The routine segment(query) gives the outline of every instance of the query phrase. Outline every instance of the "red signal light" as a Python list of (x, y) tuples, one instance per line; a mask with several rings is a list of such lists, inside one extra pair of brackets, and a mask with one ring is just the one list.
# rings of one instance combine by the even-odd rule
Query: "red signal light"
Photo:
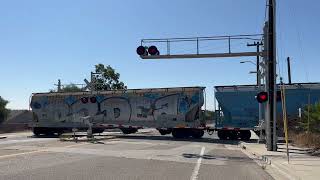
[(147, 48), (143, 46), (139, 46), (136, 51), (138, 55), (143, 56), (144, 56), (148, 55), (148, 53), (146, 49)]
[(82, 97), (81, 100), (81, 102), (85, 104), (88, 103), (88, 97)]
[(150, 46), (148, 49), (148, 53), (151, 55), (159, 55), (160, 54), (156, 46)]
[(256, 98), (259, 103), (263, 103), (267, 101), (268, 99), (268, 93), (266, 92), (261, 92), (257, 94)]

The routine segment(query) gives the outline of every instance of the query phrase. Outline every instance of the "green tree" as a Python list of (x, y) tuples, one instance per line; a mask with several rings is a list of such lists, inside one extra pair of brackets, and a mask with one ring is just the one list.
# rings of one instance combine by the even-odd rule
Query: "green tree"
[[(72, 83), (65, 85), (63, 85), (60, 92), (78, 92), (83, 90), (74, 84)], [(50, 89), (49, 91), (50, 93), (57, 92), (58, 92), (57, 89)]]
[(1, 123), (7, 118), (9, 114), (9, 110), (7, 109), (6, 108), (7, 103), (8, 105), (8, 101), (4, 99), (0, 96), (0, 123)]
[(306, 131), (317, 133), (320, 133), (320, 102), (310, 105), (307, 105), (303, 110), (302, 118), (300, 124), (305, 132)]
[(96, 65), (95, 66), (95, 73), (97, 73), (100, 75), (95, 76), (94, 81), (94, 86), (95, 90), (116, 90), (127, 89), (127, 85), (126, 87), (125, 84), (119, 80), (120, 78), (120, 74), (118, 73), (109, 65), (106, 66), (102, 64), (98, 64)]
[(77, 92), (82, 91), (81, 88), (80, 88), (74, 84), (73, 83), (69, 83), (71, 84), (64, 85), (62, 89), (60, 90), (63, 92)]

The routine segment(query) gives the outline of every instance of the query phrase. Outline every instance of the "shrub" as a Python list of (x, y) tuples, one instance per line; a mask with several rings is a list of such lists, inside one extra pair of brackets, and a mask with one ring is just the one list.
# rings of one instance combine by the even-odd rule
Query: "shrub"
[(320, 133), (320, 103), (316, 103), (312, 105), (307, 105), (303, 110), (303, 112), (301, 122), (299, 122), (299, 126), (305, 131), (307, 131), (313, 133)]
[(8, 101), (4, 99), (0, 96), (0, 123), (1, 123), (7, 118), (9, 114), (9, 110), (7, 109), (6, 108), (7, 103), (8, 105)]

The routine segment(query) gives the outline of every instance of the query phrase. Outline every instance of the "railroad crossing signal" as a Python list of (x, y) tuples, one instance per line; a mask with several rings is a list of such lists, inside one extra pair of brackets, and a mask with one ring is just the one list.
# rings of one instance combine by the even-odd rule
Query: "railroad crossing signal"
[(268, 93), (266, 92), (259, 92), (256, 97), (256, 98), (259, 103), (263, 103), (267, 101), (268, 101)]
[(148, 53), (153, 56), (154, 55), (159, 55), (160, 54), (159, 51), (156, 46), (150, 46), (148, 49)]
[(147, 46), (139, 46), (136, 51), (138, 55), (142, 56), (146, 56), (151, 55), (151, 56), (160, 55), (160, 53), (157, 47), (153, 45), (149, 47)]
[(136, 51), (138, 55), (143, 56), (147, 56), (148, 54), (148, 50), (147, 52), (148, 47), (146, 46), (139, 46)]
[[(170, 59), (203, 58), (232, 57), (255, 56), (263, 56), (265, 63), (265, 67), (262, 67), (265, 81), (265, 94), (260, 95), (261, 101), (268, 102), (265, 107), (266, 132), (267, 136), (266, 139), (267, 151), (277, 151), (276, 116), (276, 43), (276, 25), (275, 21), (276, 9), (276, 0), (268, 0), (268, 20), (264, 29), (264, 34), (252, 35), (223, 36), (205, 37), (181, 38), (153, 39), (141, 39), (141, 45), (137, 49), (137, 53), (143, 59)], [(240, 40), (248, 40), (259, 41), (262, 39), (256, 37), (262, 35), (265, 41), (264, 44), (264, 52), (237, 52), (231, 51), (231, 41)], [(206, 53), (201, 50), (199, 43), (203, 42), (206, 41), (226, 41), (228, 46), (228, 50), (223, 52)], [(182, 53), (173, 54), (170, 48), (171, 44), (177, 42), (193, 42), (196, 52)], [(147, 43), (166, 43), (166, 54), (160, 55), (159, 50), (154, 45), (150, 50), (144, 47), (142, 46)], [(147, 54), (150, 53), (150, 56)]]

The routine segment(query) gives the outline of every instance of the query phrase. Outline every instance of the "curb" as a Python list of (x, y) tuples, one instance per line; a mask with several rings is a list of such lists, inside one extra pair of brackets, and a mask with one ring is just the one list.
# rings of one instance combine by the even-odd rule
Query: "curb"
[(261, 157), (263, 161), (264, 161), (269, 165), (273, 164), (271, 163), (271, 159), (266, 156), (262, 155)]
[(247, 155), (251, 158), (253, 157), (263, 161), (266, 164), (262, 164), (258, 162), (259, 161), (253, 159), (257, 164), (263, 168), (265, 165), (269, 165), (270, 166), (279, 173), (283, 176), (287, 178), (287, 179), (294, 180), (298, 179), (297, 180), (301, 179), (300, 177), (293, 175), (292, 175), (284, 171), (289, 171), (285, 168), (281, 167), (283, 165), (277, 165), (277, 163), (272, 163), (272, 158), (267, 157), (269, 156), (261, 155), (257, 155), (256, 153), (249, 151), (244, 142), (240, 142), (239, 146), (241, 147), (241, 151)]
[[(264, 169), (265, 169), (266, 165), (271, 165), (269, 164), (268, 163), (268, 162), (261, 157), (260, 157), (254, 153), (248, 151), (246, 146), (245, 146), (243, 142), (240, 142), (239, 146), (241, 147), (241, 151), (254, 161), (261, 167)], [(264, 158), (267, 159), (267, 158), (268, 157)], [(269, 162), (271, 163), (271, 161)]]
[(248, 151), (250, 153), (257, 158), (265, 162), (266, 164), (271, 165), (271, 160), (268, 156), (262, 155), (258, 155), (255, 153), (249, 151), (244, 143), (245, 142), (240, 142), (239, 146), (244, 150)]

